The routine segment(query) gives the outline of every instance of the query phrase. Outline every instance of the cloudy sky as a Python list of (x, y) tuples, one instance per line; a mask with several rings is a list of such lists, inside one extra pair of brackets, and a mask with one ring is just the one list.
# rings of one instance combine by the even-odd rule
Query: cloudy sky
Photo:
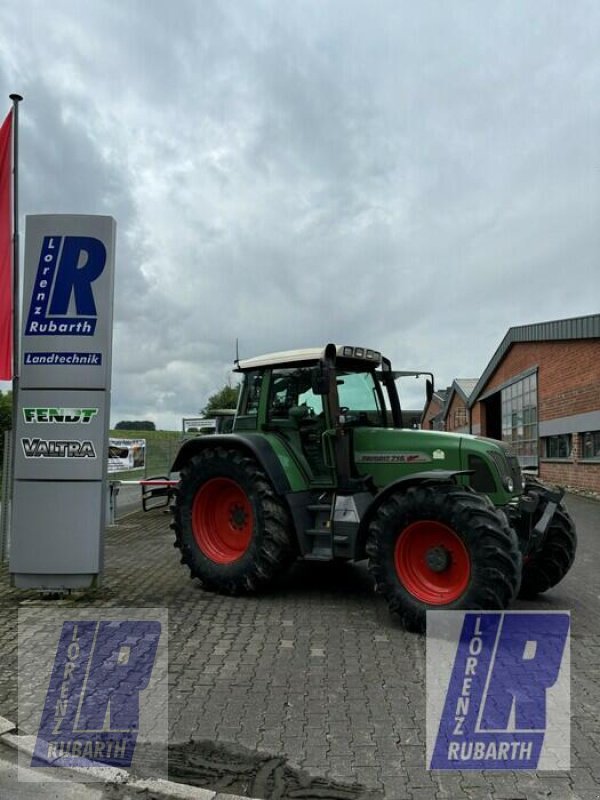
[(509, 326), (599, 312), (600, 288), (600, 6), (593, 1), (461, 0), (447, 3), (417, 0), (51, 0), (4, 0), (0, 6), (0, 98), (18, 90), (26, 98), (20, 109), (20, 213), (94, 213), (114, 215), (118, 231), (111, 419), (153, 419), (160, 428), (180, 429), (181, 417), (195, 415), (229, 378), (238, 337), (241, 356), (335, 341), (383, 349), (398, 369), (428, 368), (442, 387), (457, 377), (479, 377)]

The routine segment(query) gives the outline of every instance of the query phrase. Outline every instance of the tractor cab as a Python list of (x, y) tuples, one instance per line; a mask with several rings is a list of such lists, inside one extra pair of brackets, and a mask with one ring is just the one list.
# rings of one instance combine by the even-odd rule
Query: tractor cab
[(305, 474), (312, 485), (335, 486), (338, 491), (352, 493), (370, 478), (369, 459), (365, 459), (365, 449), (383, 448), (387, 454), (391, 447), (401, 447), (401, 441), (388, 429), (403, 429), (403, 417), (396, 385), (398, 377), (427, 375), (426, 391), (429, 399), (433, 391), (433, 375), (420, 371), (393, 371), (389, 360), (378, 351), (362, 347), (337, 346), (330, 344), (324, 349), (316, 348), (276, 353), (238, 362), (235, 368), (245, 376), (233, 432), (262, 432), (278, 437)]

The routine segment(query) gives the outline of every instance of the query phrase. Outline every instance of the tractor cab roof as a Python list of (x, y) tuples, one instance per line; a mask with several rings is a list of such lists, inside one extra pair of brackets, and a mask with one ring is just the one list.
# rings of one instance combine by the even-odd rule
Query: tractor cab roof
[(235, 371), (243, 372), (271, 367), (280, 367), (314, 363), (315, 364), (325, 359), (325, 350), (335, 348), (336, 358), (341, 360), (344, 364), (359, 370), (380, 367), (384, 359), (379, 351), (360, 347), (328, 345), (327, 347), (317, 347), (271, 353), (256, 357), (239, 361), (235, 365)]

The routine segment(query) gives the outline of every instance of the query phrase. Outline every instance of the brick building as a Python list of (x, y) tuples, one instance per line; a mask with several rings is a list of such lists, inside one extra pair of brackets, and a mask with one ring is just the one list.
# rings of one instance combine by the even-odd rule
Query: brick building
[(450, 390), (450, 387), (445, 388), (447, 389), (434, 391), (431, 399), (426, 405), (423, 412), (421, 422), (421, 428), (428, 430), (444, 430), (443, 416), (446, 398)]
[(458, 433), (470, 431), (470, 411), (468, 405), (469, 398), (478, 382), (477, 379), (455, 379), (447, 394), (442, 416), (444, 430)]
[(469, 397), (470, 423), (472, 433), (507, 441), (519, 457), (522, 466), (537, 469), (541, 479), (571, 487), (600, 492), (600, 314), (583, 317), (567, 319), (510, 328)]

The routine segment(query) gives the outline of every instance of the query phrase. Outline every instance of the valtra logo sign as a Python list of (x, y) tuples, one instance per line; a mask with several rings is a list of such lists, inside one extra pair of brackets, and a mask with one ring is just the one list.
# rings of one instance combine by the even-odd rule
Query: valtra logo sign
[(26, 459), (37, 458), (58, 458), (62, 459), (69, 458), (96, 458), (96, 452), (92, 441), (88, 440), (83, 441), (73, 440), (47, 440), (39, 438), (23, 438), (21, 441), (24, 455)]
[(105, 267), (107, 255), (105, 246), (99, 239), (85, 236), (46, 236), (43, 240), (24, 333), (25, 336), (93, 336), (96, 330), (97, 312), (93, 289), (93, 284), (101, 275)]

